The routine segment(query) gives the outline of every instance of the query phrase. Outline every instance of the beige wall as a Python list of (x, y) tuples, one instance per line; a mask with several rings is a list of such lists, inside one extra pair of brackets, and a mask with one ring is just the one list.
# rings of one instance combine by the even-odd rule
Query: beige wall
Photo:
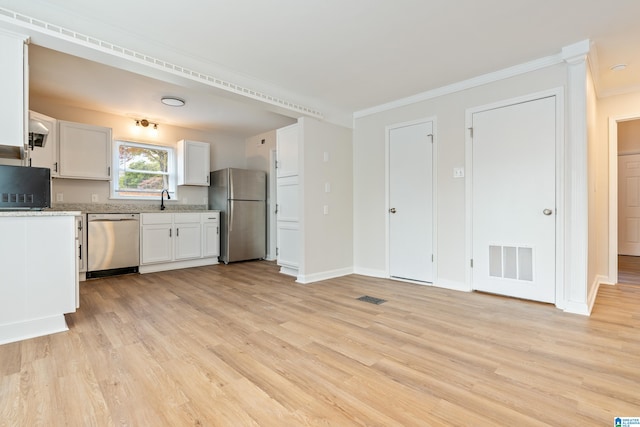
[(437, 276), (435, 280), (437, 285), (456, 288), (465, 288), (468, 261), (465, 257), (466, 238), (465, 229), (465, 179), (453, 179), (452, 168), (465, 166), (465, 138), (466, 132), (465, 113), (467, 109), (555, 88), (566, 86), (567, 80), (566, 66), (561, 64), (474, 88), (359, 118), (355, 120), (354, 141), (354, 260), (356, 273), (385, 276), (387, 267), (385, 225), (386, 218), (385, 203), (385, 126), (430, 117), (436, 117), (437, 129), (436, 133), (437, 155), (435, 161), (437, 173), (437, 230), (438, 242), (436, 250)]
[(640, 120), (630, 120), (621, 122), (618, 125), (618, 153), (640, 153)]
[[(638, 92), (625, 94), (598, 99), (598, 109), (597, 118), (598, 122), (597, 131), (598, 139), (603, 147), (612, 148), (611, 152), (616, 153), (618, 148), (617, 141), (609, 141), (610, 124), (612, 120), (618, 132), (622, 129), (623, 133), (631, 129), (625, 129), (625, 122), (632, 119), (640, 119), (640, 91)], [(602, 180), (606, 180), (608, 190), (609, 186), (617, 193), (617, 177), (613, 176), (613, 181), (609, 182), (610, 172), (607, 162), (607, 168), (603, 167), (600, 172), (602, 176)], [(612, 247), (607, 244), (607, 250), (611, 263), (616, 263), (617, 247)], [(600, 232), (604, 236), (601, 240), (610, 239), (609, 230), (609, 226)], [(613, 219), (608, 217), (608, 221), (613, 220), (614, 224), (613, 233), (617, 235), (617, 219), (614, 215)], [(615, 266), (608, 264), (607, 267), (609, 272), (615, 271)], [(607, 190), (605, 199), (608, 207), (610, 195)], [(610, 275), (607, 280), (614, 282), (617, 278)], [(617, 200), (617, 194), (611, 195)], [(608, 151), (605, 158), (609, 158)], [(614, 144), (614, 147), (609, 147), (610, 144)]]
[(601, 139), (599, 128), (603, 125), (598, 118), (598, 102), (591, 73), (588, 71), (586, 92), (587, 98), (587, 138), (588, 148), (587, 152), (588, 160), (588, 238), (587, 295), (595, 292), (598, 284), (608, 282), (608, 171), (608, 146), (605, 139)]
[[(227, 167), (245, 167), (246, 163), (245, 154), (245, 139), (212, 132), (206, 132), (178, 127), (160, 123), (157, 138), (135, 132), (134, 119), (102, 112), (71, 107), (54, 99), (31, 97), (30, 102), (30, 109), (57, 119), (112, 128), (112, 135), (114, 140), (125, 140), (143, 142), (150, 142), (173, 145), (180, 139), (188, 139), (210, 143), (211, 171)], [(54, 202), (57, 193), (63, 193), (64, 203), (91, 203), (91, 194), (98, 194), (99, 203), (141, 203), (133, 201), (109, 200), (110, 192), (109, 182), (105, 181), (61, 179), (53, 179), (53, 197)], [(178, 189), (178, 200), (173, 200), (167, 203), (178, 203), (194, 205), (207, 204), (207, 187), (181, 186)]]

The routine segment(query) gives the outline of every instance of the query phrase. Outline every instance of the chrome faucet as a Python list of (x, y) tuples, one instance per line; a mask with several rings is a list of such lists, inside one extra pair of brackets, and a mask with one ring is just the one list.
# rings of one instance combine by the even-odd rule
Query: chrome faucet
[(161, 193), (161, 204), (160, 208), (161, 210), (165, 210), (164, 199), (164, 195), (166, 191), (167, 199), (167, 200), (171, 200), (169, 193), (170, 192), (166, 189), (163, 189)]

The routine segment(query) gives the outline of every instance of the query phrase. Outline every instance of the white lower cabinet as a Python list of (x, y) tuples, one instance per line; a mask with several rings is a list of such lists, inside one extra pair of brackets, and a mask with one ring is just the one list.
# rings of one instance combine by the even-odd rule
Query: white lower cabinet
[(0, 267), (2, 274), (0, 281), (0, 345), (6, 343), (67, 330), (64, 314), (75, 312), (77, 305), (78, 268), (77, 257), (75, 213), (27, 213), (25, 217), (10, 213), (0, 217)]
[(211, 251), (212, 247), (219, 248), (219, 233), (213, 234), (211, 230), (211, 223), (219, 224), (219, 211), (206, 211), (204, 212), (169, 213), (141, 213), (141, 220), (140, 244), (141, 252), (141, 263), (139, 271), (143, 273), (214, 264), (218, 263), (218, 251)]
[(220, 253), (220, 233), (219, 212), (209, 213), (201, 214), (203, 229), (203, 257), (218, 257)]
[(299, 185), (297, 176), (290, 176), (277, 179), (277, 263), (281, 268), (279, 272), (293, 276), (297, 276), (299, 267), (300, 239), (298, 204), (298, 199)]
[(202, 254), (202, 230), (200, 214), (196, 213), (180, 213), (174, 215), (174, 225), (175, 233), (174, 246), (175, 250), (174, 257), (177, 260), (196, 258), (200, 258)]

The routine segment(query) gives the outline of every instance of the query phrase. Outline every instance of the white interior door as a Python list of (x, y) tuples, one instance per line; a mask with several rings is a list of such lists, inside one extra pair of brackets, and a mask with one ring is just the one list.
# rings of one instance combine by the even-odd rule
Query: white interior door
[(618, 208), (618, 254), (623, 255), (640, 256), (640, 154), (634, 154), (630, 155), (622, 155), (618, 156), (618, 183), (619, 187)]
[(555, 188), (556, 100), (554, 96), (474, 113), (472, 119), (472, 251), (473, 261), (472, 280), (474, 289), (493, 293), (546, 302), (555, 302)]
[(433, 282), (433, 174), (433, 122), (425, 122), (394, 128), (389, 131), (389, 271), (391, 277), (423, 282)]

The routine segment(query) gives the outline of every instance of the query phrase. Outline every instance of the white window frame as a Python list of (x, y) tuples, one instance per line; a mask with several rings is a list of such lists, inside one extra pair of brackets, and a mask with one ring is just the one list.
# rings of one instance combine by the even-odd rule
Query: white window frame
[(119, 149), (122, 145), (126, 146), (142, 148), (167, 150), (168, 154), (168, 178), (169, 186), (168, 190), (172, 200), (178, 200), (177, 187), (177, 176), (176, 153), (175, 147), (169, 145), (154, 143), (130, 141), (128, 140), (114, 140), (113, 149), (113, 159), (112, 163), (113, 171), (110, 187), (110, 199), (131, 200), (155, 200), (161, 196), (161, 192), (157, 191), (157, 195), (149, 196), (124, 196), (119, 194), (118, 190), (120, 167)]

